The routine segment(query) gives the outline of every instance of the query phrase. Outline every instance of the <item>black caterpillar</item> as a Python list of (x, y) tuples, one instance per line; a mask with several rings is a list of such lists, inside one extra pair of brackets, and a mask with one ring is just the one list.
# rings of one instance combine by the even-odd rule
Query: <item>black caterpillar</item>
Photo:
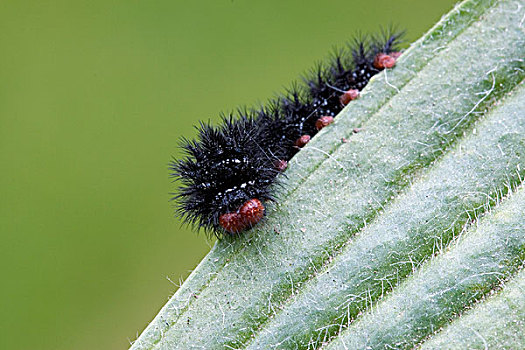
[(355, 41), (345, 49), (337, 51), (326, 64), (317, 65), (307, 76), (303, 77), (303, 83), (294, 85), (283, 94), (269, 101), (267, 105), (256, 109), (240, 109), (234, 114), (222, 115), (222, 124), (216, 127), (202, 123), (198, 129), (199, 134), (196, 140), (183, 140), (182, 144), (187, 156), (181, 160), (173, 160), (170, 164), (171, 176), (180, 183), (180, 190), (173, 198), (176, 202), (177, 214), (185, 222), (221, 237), (225, 234), (234, 235), (255, 225), (264, 215), (264, 202), (273, 200), (272, 185), (276, 182), (278, 174), (285, 169), (289, 160), (323, 127), (331, 123), (334, 117), (344, 106), (357, 97), (373, 75), (386, 68), (392, 68), (400, 54), (399, 46), (402, 33), (389, 32), (378, 37), (364, 38)]

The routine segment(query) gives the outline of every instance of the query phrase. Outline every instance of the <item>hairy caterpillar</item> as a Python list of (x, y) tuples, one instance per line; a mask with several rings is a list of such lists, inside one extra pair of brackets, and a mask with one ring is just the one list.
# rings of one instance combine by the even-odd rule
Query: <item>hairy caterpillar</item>
[(402, 33), (389, 32), (380, 36), (355, 40), (345, 49), (337, 51), (326, 64), (319, 64), (297, 84), (292, 85), (286, 92), (271, 100), (264, 107), (239, 109), (236, 113), (222, 116), (222, 124), (215, 127), (201, 122), (196, 140), (182, 140), (182, 146), (186, 154), (184, 158), (170, 162), (171, 175), (180, 185), (179, 191), (173, 198), (176, 202), (177, 214), (185, 222), (221, 237), (225, 235), (235, 235), (250, 228), (262, 219), (265, 210), (264, 202), (274, 199), (271, 186), (278, 180), (278, 174), (285, 169), (289, 160), (322, 128), (332, 123), (335, 116), (346, 104), (357, 98), (372, 76), (386, 68), (392, 68), (400, 54), (399, 44)]

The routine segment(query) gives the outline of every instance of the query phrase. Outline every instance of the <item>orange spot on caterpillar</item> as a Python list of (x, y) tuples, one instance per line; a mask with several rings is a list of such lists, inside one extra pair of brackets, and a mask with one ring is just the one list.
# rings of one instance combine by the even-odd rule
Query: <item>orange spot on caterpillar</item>
[(241, 215), (238, 213), (224, 213), (219, 218), (219, 222), (220, 226), (230, 233), (235, 234), (242, 232), (246, 227)]
[(299, 147), (300, 148), (304, 147), (310, 140), (312, 138), (308, 135), (302, 135), (300, 138), (295, 141), (295, 146)]
[(275, 168), (281, 172), (285, 170), (287, 168), (288, 164), (289, 163), (285, 160), (276, 160), (274, 163)]
[(329, 125), (334, 122), (334, 117), (330, 116), (322, 116), (316, 121), (315, 125), (318, 131), (325, 127)]
[(226, 213), (221, 215), (219, 218), (219, 224), (223, 229), (232, 234), (237, 234), (254, 225), (260, 221), (264, 216), (265, 207), (259, 199), (250, 199), (241, 206), (237, 212)]
[(340, 101), (343, 106), (346, 106), (349, 102), (358, 98), (360, 93), (359, 90), (355, 89), (350, 89), (340, 96)]
[(388, 55), (384, 53), (380, 53), (375, 56), (375, 58), (373, 64), (375, 68), (379, 69), (392, 68), (395, 66), (396, 62), (396, 58), (390, 55)]
[(239, 213), (242, 217), (247, 227), (251, 227), (257, 223), (263, 218), (264, 214), (265, 208), (261, 201), (257, 199), (250, 199), (243, 204), (240, 209)]

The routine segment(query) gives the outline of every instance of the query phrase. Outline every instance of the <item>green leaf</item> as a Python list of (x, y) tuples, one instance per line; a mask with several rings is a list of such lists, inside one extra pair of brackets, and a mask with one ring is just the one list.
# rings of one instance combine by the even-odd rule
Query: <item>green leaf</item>
[[(493, 345), (504, 340), (496, 328), (480, 327), (484, 315), (504, 306), (520, 282), (514, 280), (525, 259), (525, 198), (523, 180), (525, 176), (525, 114), (523, 6), (519, 1), (464, 1), (402, 55), (395, 68), (376, 75), (359, 98), (342, 111), (333, 125), (322, 130), (290, 163), (277, 204), (269, 205), (266, 221), (234, 241), (219, 241), (133, 345), (132, 349), (213, 348), (316, 348), (320, 346), (358, 348), (411, 348), (419, 344), (449, 344), (445, 337), (457, 337), (467, 343), (473, 333)], [(500, 328), (510, 321), (523, 334), (523, 302), (520, 311), (505, 313), (510, 319), (500, 322)], [(502, 296), (491, 296), (503, 286)]]
[(482, 348), (508, 349), (525, 347), (525, 300), (525, 271), (521, 270), (513, 280), (503, 287), (503, 291), (499, 294), (486, 300), (478, 306), (453, 322), (435, 337), (422, 345), (421, 349), (437, 349), (454, 348), (458, 349), (477, 348)]

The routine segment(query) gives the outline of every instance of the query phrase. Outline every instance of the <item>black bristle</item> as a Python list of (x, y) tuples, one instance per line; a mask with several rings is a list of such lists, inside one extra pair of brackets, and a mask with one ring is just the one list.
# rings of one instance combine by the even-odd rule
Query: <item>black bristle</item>
[(370, 45), (371, 51), (377, 53), (382, 52), (388, 54), (395, 52), (399, 50), (399, 46), (405, 33), (404, 31), (398, 31), (395, 27), (391, 26), (386, 29), (382, 29), (379, 34), (372, 37)]
[(270, 186), (273, 182), (277, 172), (265, 151), (258, 144), (261, 137), (261, 130), (252, 118), (244, 116), (234, 119), (230, 116), (223, 118), (222, 126), (215, 128), (207, 124), (200, 124), (198, 141), (185, 141), (183, 146), (188, 156), (182, 160), (174, 160), (170, 165), (172, 176), (176, 177), (181, 183), (181, 188), (179, 192), (174, 198), (178, 203), (178, 214), (187, 222), (197, 227), (217, 233), (222, 232), (219, 223), (219, 217), (222, 213), (234, 211), (246, 201), (252, 198), (258, 198), (262, 200), (271, 200)]
[(235, 115), (222, 116), (222, 125), (215, 127), (201, 122), (196, 140), (183, 140), (183, 148), (187, 156), (181, 160), (174, 160), (170, 163), (171, 175), (181, 184), (178, 193), (173, 197), (177, 205), (177, 213), (186, 223), (213, 233), (220, 237), (227, 233), (220, 223), (221, 215), (229, 213), (239, 213), (240, 208), (247, 200), (256, 199), (263, 201), (273, 200), (272, 185), (276, 182), (279, 171), (276, 162), (289, 160), (299, 149), (295, 144), (300, 137), (306, 135), (313, 137), (318, 131), (315, 124), (319, 117), (337, 115), (343, 107), (340, 98), (341, 94), (350, 89), (362, 90), (373, 75), (381, 71), (374, 67), (374, 58), (381, 53), (388, 54), (399, 50), (398, 45), (402, 33), (393, 34), (391, 31), (369, 39), (362, 36), (347, 48), (335, 51), (327, 64), (318, 64), (304, 79), (304, 84), (295, 84), (284, 93), (258, 109), (239, 109)]

